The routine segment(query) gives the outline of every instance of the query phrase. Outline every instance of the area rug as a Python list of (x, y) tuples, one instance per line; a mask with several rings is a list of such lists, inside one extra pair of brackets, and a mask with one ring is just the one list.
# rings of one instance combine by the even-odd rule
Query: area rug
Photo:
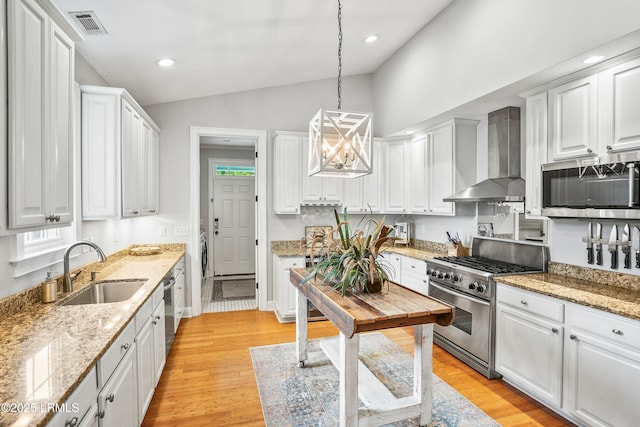
[(213, 301), (245, 299), (255, 298), (255, 278), (242, 278), (244, 279), (221, 280), (215, 279), (213, 283), (212, 300)]
[[(258, 385), (266, 426), (271, 427), (300, 426), (337, 426), (339, 422), (339, 381), (338, 372), (322, 351), (310, 352), (305, 368), (297, 367), (295, 343), (289, 343), (260, 347), (250, 348), (254, 371)], [(360, 343), (360, 359), (389, 389), (395, 397), (404, 397), (412, 395), (413, 379), (413, 358), (380, 333), (361, 334)], [(428, 426), (467, 427), (500, 426), (473, 404), (434, 374), (432, 422)], [(418, 426), (418, 418), (389, 424), (393, 426)]]

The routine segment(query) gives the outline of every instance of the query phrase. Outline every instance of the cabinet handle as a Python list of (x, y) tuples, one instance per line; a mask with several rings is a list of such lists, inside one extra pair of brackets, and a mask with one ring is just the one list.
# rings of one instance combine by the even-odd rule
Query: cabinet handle
[(74, 427), (77, 425), (78, 421), (78, 417), (73, 417), (72, 419), (65, 422), (65, 427)]
[(615, 335), (620, 335), (620, 336), (624, 335), (623, 331), (616, 329), (612, 329), (612, 333), (617, 334)]
[(157, 320), (160, 320), (161, 318), (161, 316), (157, 315), (159, 316), (155, 316), (156, 321)]
[(121, 349), (124, 349), (125, 351), (129, 349), (130, 345), (129, 343), (124, 343), (126, 344), (121, 345)]
[(570, 337), (571, 340), (577, 340), (578, 338), (575, 334), (571, 334)]
[(105, 417), (105, 410), (101, 410), (98, 412), (98, 416), (101, 420), (102, 419)]
[(112, 402), (113, 402), (115, 398), (114, 393), (110, 393), (106, 398), (107, 401)]
[(559, 329), (554, 327), (550, 330), (554, 333), (558, 333), (559, 330), (557, 330)]
[(589, 148), (585, 151), (588, 151), (586, 152), (590, 154), (593, 153), (593, 150), (590, 148)]
[(613, 150), (613, 147), (611, 145), (607, 145), (606, 147), (607, 151), (609, 151)]
[(153, 325), (157, 325), (158, 321), (157, 323), (157, 320), (153, 320), (152, 323)]
[(526, 214), (531, 214), (531, 210), (526, 210)]
[(520, 302), (521, 304), (526, 306), (527, 304), (528, 306), (528, 302), (524, 300), (521, 300)]

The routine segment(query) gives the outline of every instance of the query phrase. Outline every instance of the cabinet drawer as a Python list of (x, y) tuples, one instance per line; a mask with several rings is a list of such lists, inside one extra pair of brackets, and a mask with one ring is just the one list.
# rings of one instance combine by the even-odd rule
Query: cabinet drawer
[(285, 258), (281, 258), (282, 266), (283, 269), (300, 268), (304, 268), (305, 266), (305, 259), (300, 257), (283, 257)]
[(640, 322), (636, 321), (612, 314), (581, 307), (573, 306), (569, 306), (567, 310), (567, 323), (573, 328), (581, 329), (588, 332), (627, 346), (640, 351)]
[(555, 301), (548, 297), (524, 290), (498, 283), (497, 290), (497, 301), (501, 303), (507, 304), (526, 312), (559, 322), (564, 322), (564, 304), (558, 301)]
[(98, 381), (99, 387), (104, 386), (122, 358), (133, 344), (136, 332), (135, 327), (135, 322), (130, 322), (116, 339), (98, 362)]
[(91, 370), (65, 402), (68, 411), (61, 411), (56, 414), (48, 425), (52, 427), (62, 427), (70, 425), (78, 425), (85, 415), (96, 401), (98, 391), (96, 369), (94, 366)]
[(136, 331), (136, 335), (142, 328), (146, 322), (150, 320), (151, 315), (153, 311), (153, 298), (149, 298), (143, 305), (136, 314), (135, 317)]
[(426, 261), (408, 257), (403, 257), (401, 264), (402, 272), (404, 275), (406, 271), (409, 274), (413, 273), (415, 274), (426, 275)]

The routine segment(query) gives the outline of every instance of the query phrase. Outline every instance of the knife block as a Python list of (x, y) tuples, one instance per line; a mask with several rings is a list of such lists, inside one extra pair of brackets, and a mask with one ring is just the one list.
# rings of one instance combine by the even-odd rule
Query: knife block
[(457, 244), (453, 244), (449, 243), (448, 245), (447, 243), (447, 252), (448, 256), (468, 256), (469, 254), (469, 248), (464, 247), (463, 245), (459, 243)]

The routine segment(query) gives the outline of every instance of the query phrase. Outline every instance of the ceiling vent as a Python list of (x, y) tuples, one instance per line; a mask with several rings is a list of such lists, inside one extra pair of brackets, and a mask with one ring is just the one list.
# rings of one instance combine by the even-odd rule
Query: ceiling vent
[(95, 12), (91, 11), (83, 11), (79, 12), (69, 12), (70, 17), (71, 15), (72, 20), (76, 22), (86, 35), (106, 35), (107, 31), (96, 16)]

